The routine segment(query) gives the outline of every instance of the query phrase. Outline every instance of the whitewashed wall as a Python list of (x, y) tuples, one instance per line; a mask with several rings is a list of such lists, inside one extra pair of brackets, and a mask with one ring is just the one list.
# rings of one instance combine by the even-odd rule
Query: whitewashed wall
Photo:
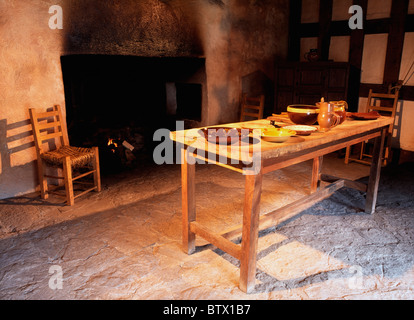
[[(383, 79), (387, 46), (388, 34), (374, 34), (365, 36), (362, 65), (361, 82), (364, 83), (383, 84)], [(414, 126), (411, 124), (414, 119), (414, 101), (404, 101), (400, 100), (398, 106), (396, 122), (399, 132), (395, 132), (395, 136), (393, 145), (408, 151), (414, 151)], [(329, 58), (337, 62), (348, 62), (350, 45), (350, 36), (331, 37)], [(410, 32), (405, 35), (403, 54), (399, 79), (403, 80), (407, 73), (414, 59), (414, 33)], [(368, 0), (367, 20), (385, 18), (390, 16), (392, 0)], [(302, 19), (302, 23), (314, 23), (319, 21), (319, 0), (303, 0)], [(350, 15), (347, 11), (354, 1), (351, 0), (334, 0), (332, 19), (335, 21), (345, 20), (349, 19)], [(301, 38), (301, 60), (305, 61), (304, 54), (312, 48), (317, 48), (318, 38)], [(360, 98), (359, 111), (363, 112), (366, 108), (366, 98)], [(410, 0), (408, 14), (414, 14), (414, 0)], [(414, 76), (408, 81), (407, 85), (414, 85)]]

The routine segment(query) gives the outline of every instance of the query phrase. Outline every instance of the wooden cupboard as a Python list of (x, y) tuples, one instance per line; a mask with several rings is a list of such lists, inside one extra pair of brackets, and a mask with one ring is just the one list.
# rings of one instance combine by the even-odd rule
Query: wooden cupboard
[(313, 105), (324, 97), (325, 101), (344, 100), (348, 102), (351, 111), (357, 109), (357, 102), (354, 97), (358, 97), (357, 87), (359, 87), (359, 81), (358, 74), (352, 69), (348, 63), (334, 62), (283, 62), (275, 65), (275, 101), (274, 112), (278, 114), (282, 112), (286, 112), (287, 106), (291, 104), (309, 104)]

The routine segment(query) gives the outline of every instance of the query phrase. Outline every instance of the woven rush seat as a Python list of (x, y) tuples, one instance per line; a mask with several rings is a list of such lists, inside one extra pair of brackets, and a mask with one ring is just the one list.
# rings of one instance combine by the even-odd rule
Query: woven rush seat
[(94, 151), (90, 148), (84, 148), (69, 146), (63, 146), (55, 150), (47, 152), (41, 155), (42, 160), (43, 160), (50, 166), (58, 167), (63, 165), (63, 161), (65, 157), (70, 156), (71, 163), (73, 168), (77, 168), (84, 167), (91, 164), (91, 160), (93, 160), (94, 155)]

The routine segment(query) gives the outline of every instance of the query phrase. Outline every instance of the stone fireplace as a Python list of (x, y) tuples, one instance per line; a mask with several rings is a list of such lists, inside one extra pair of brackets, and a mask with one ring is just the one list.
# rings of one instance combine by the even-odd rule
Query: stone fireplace
[(151, 157), (154, 146), (152, 138), (157, 129), (166, 128), (172, 131), (176, 129), (176, 121), (183, 121), (186, 128), (198, 126), (202, 123), (203, 109), (207, 108), (205, 59), (192, 57), (144, 57), (115, 55), (69, 55), (61, 57), (65, 93), (67, 124), (70, 142), (74, 145), (84, 147), (98, 146), (101, 154), (101, 165), (103, 173), (116, 171), (135, 166), (139, 157)]

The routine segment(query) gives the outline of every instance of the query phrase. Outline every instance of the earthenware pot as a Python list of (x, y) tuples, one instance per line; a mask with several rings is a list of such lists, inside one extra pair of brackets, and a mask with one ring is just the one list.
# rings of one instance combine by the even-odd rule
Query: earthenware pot
[(319, 108), (317, 106), (313, 105), (303, 105), (297, 104), (295, 105), (289, 105), (287, 109), (288, 115), (291, 121), (296, 124), (301, 125), (312, 125), (316, 123), (318, 116), (319, 112)]
[(310, 51), (306, 53), (305, 53), (304, 57), (310, 62), (314, 62), (319, 60), (319, 55), (317, 49), (310, 49)]
[(340, 121), (340, 116), (335, 113), (334, 110), (334, 104), (327, 103), (322, 100), (320, 104), (319, 103), (320, 108), (317, 120), (319, 124), (319, 131), (322, 132), (326, 132), (330, 130), (332, 128), (338, 125)]

